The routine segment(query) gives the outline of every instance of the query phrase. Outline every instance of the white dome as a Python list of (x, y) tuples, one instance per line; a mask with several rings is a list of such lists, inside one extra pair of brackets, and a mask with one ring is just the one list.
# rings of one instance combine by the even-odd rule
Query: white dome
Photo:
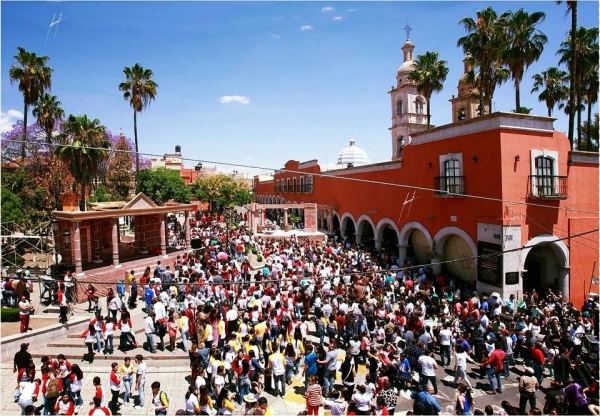
[(362, 149), (356, 146), (355, 145), (355, 140), (352, 138), (349, 146), (341, 150), (338, 156), (336, 164), (337, 167), (344, 168), (350, 164), (353, 166), (357, 166), (366, 165), (370, 163), (369, 158), (366, 152)]
[(398, 73), (409, 73), (416, 69), (416, 68), (415, 64), (413, 60), (409, 60), (402, 63), (398, 70)]

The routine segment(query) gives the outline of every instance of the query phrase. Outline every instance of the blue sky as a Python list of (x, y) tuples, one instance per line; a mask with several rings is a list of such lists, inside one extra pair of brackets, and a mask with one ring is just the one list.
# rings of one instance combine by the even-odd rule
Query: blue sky
[[(409, 22), (416, 55), (436, 50), (451, 68), (442, 91), (431, 99), (432, 124), (441, 125), (451, 122), (451, 98), (463, 69), (463, 52), (455, 43), (465, 33), (458, 21), (490, 5), (499, 13), (508, 10), (545, 11), (546, 19), (539, 28), (549, 37), (542, 58), (526, 72), (521, 88), (521, 105), (533, 108), (532, 114), (547, 115), (546, 107), (531, 94), (531, 76), (559, 63), (555, 52), (570, 26), (570, 18), (565, 16), (565, 5), (556, 5), (554, 1), (510, 2), (225, 2), (1, 2), (1, 10), (1, 127), (4, 132), (23, 111), (22, 97), (16, 86), (9, 83), (8, 71), (18, 46), (48, 57), (54, 70), (52, 91), (63, 104), (67, 114), (88, 114), (116, 133), (121, 127), (127, 136), (133, 138), (133, 112), (117, 87), (124, 79), (123, 68), (138, 63), (152, 70), (159, 87), (156, 99), (138, 118), (138, 134), (141, 153), (159, 154), (172, 152), (177, 144), (182, 146), (183, 157), (279, 169), (290, 159), (305, 160), (318, 159), (322, 166), (334, 163), (339, 151), (346, 146), (352, 134), (374, 163), (391, 159), (389, 91), (402, 60), (401, 47), (405, 40), (404, 26)], [(579, 26), (598, 26), (598, 1), (579, 2)], [(514, 108), (514, 89), (512, 81), (495, 91), (494, 109), (509, 111)], [(64, 19), (45, 41), (51, 18), (62, 13)], [(567, 131), (567, 116), (557, 110), (556, 130)], [(218, 165), (220, 171), (260, 172), (254, 169)]]

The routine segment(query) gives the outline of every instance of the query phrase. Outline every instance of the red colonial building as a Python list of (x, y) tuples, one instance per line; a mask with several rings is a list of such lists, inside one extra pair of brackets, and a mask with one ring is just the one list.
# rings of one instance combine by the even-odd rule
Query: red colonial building
[[(391, 141), (392, 161), (370, 164), (353, 142), (340, 155), (339, 169), (323, 171), (316, 160), (302, 162), (291, 160), (269, 180), (263, 181), (256, 177), (253, 184), (256, 202), (264, 204), (293, 203), (316, 203), (318, 228), (372, 248), (383, 249), (396, 255), (401, 265), (407, 257), (416, 257), (419, 263), (430, 263), (435, 273), (443, 272), (475, 284), (478, 292), (500, 292), (503, 297), (513, 293), (518, 297), (526, 290), (543, 290), (554, 284), (576, 305), (581, 305), (589, 292), (598, 293), (598, 286), (591, 277), (599, 275), (598, 191), (599, 165), (598, 153), (571, 151), (567, 136), (553, 129), (554, 118), (511, 113), (479, 111), (479, 92), (462, 76), (458, 84), (458, 95), (452, 98), (453, 123), (426, 129), (426, 98), (420, 95), (407, 77), (414, 67), (412, 55), (414, 45), (408, 40), (403, 46), (404, 60), (397, 73), (397, 86), (390, 91), (392, 112)], [(357, 152), (356, 164), (342, 155), (349, 150)]]

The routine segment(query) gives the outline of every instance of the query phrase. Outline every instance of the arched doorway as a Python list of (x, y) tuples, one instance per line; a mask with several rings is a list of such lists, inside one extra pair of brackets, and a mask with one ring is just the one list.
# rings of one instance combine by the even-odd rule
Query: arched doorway
[(569, 256), (567, 246), (561, 241), (556, 241), (557, 237), (548, 235), (535, 237), (527, 243), (523, 253), (524, 254), (522, 287), (523, 291), (531, 292), (533, 288), (538, 292), (544, 293), (549, 288), (556, 290), (560, 290), (564, 296), (568, 298), (569, 294), (568, 272), (569, 268), (568, 260)]
[(339, 238), (341, 238), (341, 231), (340, 221), (337, 215), (333, 214), (333, 229), (334, 235), (338, 237)]
[(430, 253), (431, 251), (428, 240), (425, 234), (419, 229), (415, 229), (410, 232), (408, 239), (407, 250), (407, 258), (414, 264), (424, 264), (429, 263), (430, 259)]
[(358, 226), (358, 230), (357, 234), (360, 235), (360, 243), (364, 249), (369, 250), (373, 250), (375, 247), (375, 235), (374, 228), (370, 220), (364, 217), (359, 220)]
[(342, 218), (341, 225), (341, 229), (344, 235), (349, 242), (353, 244), (356, 240), (356, 229), (354, 220), (351, 214), (345, 214)]

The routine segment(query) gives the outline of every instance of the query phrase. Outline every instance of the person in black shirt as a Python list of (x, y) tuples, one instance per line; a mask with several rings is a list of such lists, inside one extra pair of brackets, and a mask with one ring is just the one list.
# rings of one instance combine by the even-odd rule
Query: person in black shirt
[(554, 410), (559, 415), (565, 415), (567, 410), (567, 399), (566, 394), (562, 391), (560, 382), (554, 380), (551, 383), (550, 389), (545, 397), (545, 403), (543, 409), (544, 414), (548, 414)]
[(31, 354), (27, 350), (30, 343), (22, 343), (20, 351), (17, 352), (14, 357), (14, 361), (13, 372), (15, 373), (23, 368), (27, 368), (30, 364), (32, 362), (32, 358)]
[(554, 369), (554, 374), (555, 380), (560, 383), (567, 384), (569, 380), (570, 376), (571, 365), (571, 361), (567, 354), (569, 348), (561, 345), (560, 353), (554, 359), (553, 365)]

